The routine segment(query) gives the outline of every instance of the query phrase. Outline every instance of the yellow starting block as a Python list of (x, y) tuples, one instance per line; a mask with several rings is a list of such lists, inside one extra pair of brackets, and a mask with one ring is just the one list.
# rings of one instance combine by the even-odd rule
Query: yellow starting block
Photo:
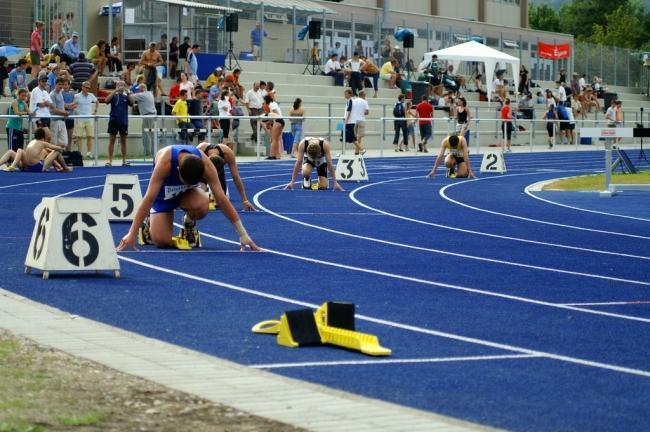
[(191, 250), (192, 248), (188, 241), (184, 238), (179, 235), (180, 236), (176, 236), (172, 237), (171, 247), (181, 250)]
[(328, 344), (358, 351), (371, 356), (387, 356), (393, 352), (389, 349), (381, 346), (376, 336), (355, 331), (354, 305), (349, 303), (327, 302), (322, 305), (316, 311), (305, 309), (285, 312), (279, 320), (271, 320), (263, 321), (253, 326), (252, 331), (256, 333), (277, 335), (277, 344), (293, 348), (301, 346)]

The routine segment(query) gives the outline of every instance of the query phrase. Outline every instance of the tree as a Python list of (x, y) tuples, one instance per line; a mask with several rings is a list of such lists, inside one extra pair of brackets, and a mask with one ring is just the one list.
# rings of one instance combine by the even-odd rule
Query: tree
[(584, 41), (590, 38), (594, 31), (594, 25), (607, 26), (607, 20), (606, 16), (621, 7), (627, 7), (629, 0), (575, 0), (565, 4), (559, 10), (560, 30), (564, 33), (573, 34), (576, 39), (580, 41)]
[(547, 4), (542, 4), (538, 6), (531, 4), (529, 8), (529, 26), (534, 29), (552, 32), (560, 32), (560, 21), (557, 12)]
[(640, 0), (631, 0), (625, 5), (620, 6), (610, 13), (606, 14), (606, 25), (596, 24), (593, 25), (593, 32), (588, 40), (594, 43), (625, 48), (639, 48), (647, 42), (646, 32), (644, 32), (644, 23), (645, 19), (643, 11), (643, 6)]

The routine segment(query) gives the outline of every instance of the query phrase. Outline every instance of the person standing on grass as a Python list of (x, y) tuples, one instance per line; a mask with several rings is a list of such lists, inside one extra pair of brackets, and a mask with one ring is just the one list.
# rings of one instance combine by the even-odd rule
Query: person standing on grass
[(426, 177), (431, 178), (435, 177), (436, 172), (443, 159), (448, 170), (447, 176), (458, 178), (475, 178), (470, 164), (468, 147), (464, 137), (453, 134), (444, 139), (441, 143), (440, 150), (433, 167)]
[[(84, 116), (97, 115), (98, 103), (96, 96), (90, 92), (91, 84), (87, 81), (82, 83), (81, 92), (74, 95), (74, 101), (76, 104), (75, 114)], [(75, 120), (75, 132), (78, 151), (83, 154), (83, 139), (86, 138), (87, 149), (86, 158), (92, 158), (94, 131), (95, 131), (93, 118), (81, 118)]]
[(110, 113), (107, 133), (109, 134), (108, 159), (106, 166), (112, 166), (113, 160), (115, 141), (118, 133), (120, 136), (120, 146), (122, 158), (122, 166), (129, 166), (127, 159), (127, 147), (126, 142), (128, 134), (128, 107), (133, 104), (133, 99), (130, 92), (123, 81), (116, 82), (116, 89), (106, 97), (106, 103), (110, 105)]

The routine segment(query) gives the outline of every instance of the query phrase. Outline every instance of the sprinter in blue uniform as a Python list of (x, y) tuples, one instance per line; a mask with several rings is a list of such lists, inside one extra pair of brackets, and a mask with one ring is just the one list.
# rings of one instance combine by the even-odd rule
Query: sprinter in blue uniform
[[(196, 233), (195, 221), (207, 216), (209, 204), (208, 193), (203, 189), (201, 182), (208, 185), (220, 209), (224, 215), (233, 225), (240, 238), (241, 250), (245, 250), (247, 246), (254, 250), (260, 250), (247, 233), (236, 211), (221, 188), (217, 172), (212, 162), (196, 147), (184, 145), (172, 145), (159, 150), (154, 161), (154, 169), (146, 192), (142, 202), (137, 210), (128, 233), (123, 237), (118, 246), (118, 251), (134, 248), (139, 229), (144, 224), (147, 229), (150, 242), (158, 247), (164, 248), (172, 245), (174, 210), (179, 207), (185, 211), (184, 226), (186, 233)], [(187, 238), (191, 245), (193, 239)]]

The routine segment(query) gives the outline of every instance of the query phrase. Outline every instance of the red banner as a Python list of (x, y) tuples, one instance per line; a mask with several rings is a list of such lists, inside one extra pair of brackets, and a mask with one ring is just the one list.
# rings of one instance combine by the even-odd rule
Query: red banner
[(560, 44), (558, 45), (539, 42), (538, 47), (538, 54), (540, 58), (555, 60), (560, 59), (566, 59), (570, 58), (570, 44)]

